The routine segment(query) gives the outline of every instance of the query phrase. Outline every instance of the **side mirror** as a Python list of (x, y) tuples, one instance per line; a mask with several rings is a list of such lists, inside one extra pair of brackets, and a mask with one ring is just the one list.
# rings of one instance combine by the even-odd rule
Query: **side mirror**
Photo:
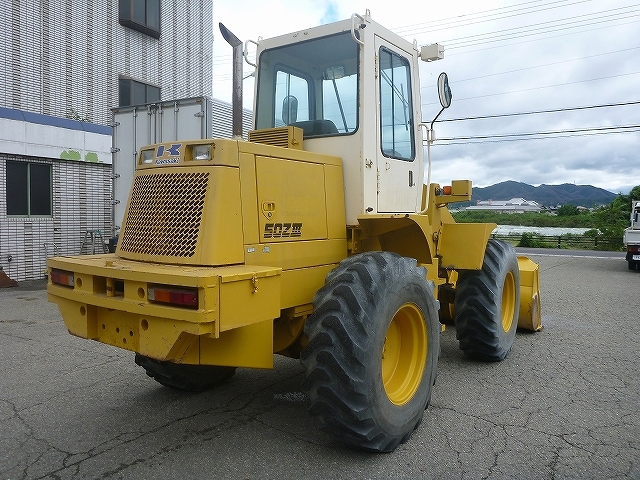
[(447, 108), (450, 106), (452, 98), (452, 93), (448, 83), (447, 73), (443, 72), (439, 75), (437, 84), (438, 88), (438, 93), (440, 102), (443, 108)]
[(282, 119), (285, 125), (289, 125), (296, 122), (297, 120), (298, 101), (296, 97), (292, 95), (288, 95), (283, 99), (282, 112)]

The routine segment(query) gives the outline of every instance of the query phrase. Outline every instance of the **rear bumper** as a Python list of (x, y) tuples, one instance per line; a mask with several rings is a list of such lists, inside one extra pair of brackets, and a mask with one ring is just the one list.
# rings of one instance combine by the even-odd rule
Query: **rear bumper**
[[(273, 319), (280, 315), (280, 268), (243, 265), (216, 267), (180, 266), (124, 260), (112, 254), (71, 257), (56, 257), (48, 260), (49, 273), (54, 269), (73, 273), (73, 286), (65, 286), (53, 283), (50, 274), (47, 288), (49, 300), (58, 305), (69, 332), (74, 335), (123, 348), (160, 360), (168, 360), (180, 363), (241, 366), (270, 368), (273, 361)], [(198, 308), (187, 308), (156, 303), (148, 298), (149, 286), (162, 285), (198, 289)]]

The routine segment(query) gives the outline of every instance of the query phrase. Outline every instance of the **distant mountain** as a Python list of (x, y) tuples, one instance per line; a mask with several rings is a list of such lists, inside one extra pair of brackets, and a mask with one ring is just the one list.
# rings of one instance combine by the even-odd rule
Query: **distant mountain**
[(520, 197), (529, 200), (533, 200), (542, 205), (551, 207), (559, 205), (572, 204), (576, 206), (592, 207), (611, 203), (617, 195), (606, 190), (589, 185), (562, 184), (558, 185), (547, 185), (543, 184), (537, 187), (524, 183), (512, 181), (507, 181), (481, 188), (473, 187), (472, 196), (472, 204), (478, 201), (487, 200), (507, 200)]

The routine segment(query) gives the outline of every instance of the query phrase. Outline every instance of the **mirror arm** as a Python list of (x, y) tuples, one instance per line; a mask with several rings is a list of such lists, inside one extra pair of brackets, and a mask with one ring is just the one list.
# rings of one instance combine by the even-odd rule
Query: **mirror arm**
[(427, 136), (427, 155), (428, 159), (427, 166), (427, 189), (425, 199), (424, 209), (417, 214), (424, 215), (428, 212), (429, 206), (430, 187), (431, 175), (431, 159), (430, 146), (433, 141), (433, 123), (435, 122), (435, 118), (430, 127), (427, 123), (419, 122), (419, 127), (425, 128)]
[(429, 208), (430, 185), (431, 177), (431, 156), (430, 147), (434, 140), (433, 130), (433, 126), (435, 122), (441, 114), (447, 107), (443, 106), (439, 112), (432, 121), (429, 125), (421, 122), (418, 126), (426, 128), (427, 138), (427, 155), (428, 159), (427, 164), (427, 190), (425, 200), (425, 206), (423, 210), (418, 214), (422, 215), (426, 214)]
[(435, 122), (441, 114), (447, 107), (442, 107), (442, 108), (439, 112), (435, 117), (433, 120), (430, 125), (430, 130), (433, 131), (433, 126)]
[(430, 125), (429, 130), (431, 130), (433, 133), (433, 124), (437, 122), (436, 121), (442, 112), (444, 112), (447, 107), (442, 107), (438, 113), (435, 117), (431, 122), (431, 127)]

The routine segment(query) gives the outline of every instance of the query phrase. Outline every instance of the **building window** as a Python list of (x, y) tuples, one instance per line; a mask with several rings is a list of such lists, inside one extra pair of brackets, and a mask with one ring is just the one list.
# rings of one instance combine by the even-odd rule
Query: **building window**
[(119, 0), (119, 21), (121, 25), (135, 30), (157, 39), (160, 37), (160, 0)]
[(8, 216), (18, 216), (39, 217), (52, 215), (52, 168), (51, 164), (6, 161), (6, 203)]
[(160, 88), (155, 86), (150, 85), (127, 78), (119, 78), (119, 106), (137, 105), (158, 102), (160, 101)]

